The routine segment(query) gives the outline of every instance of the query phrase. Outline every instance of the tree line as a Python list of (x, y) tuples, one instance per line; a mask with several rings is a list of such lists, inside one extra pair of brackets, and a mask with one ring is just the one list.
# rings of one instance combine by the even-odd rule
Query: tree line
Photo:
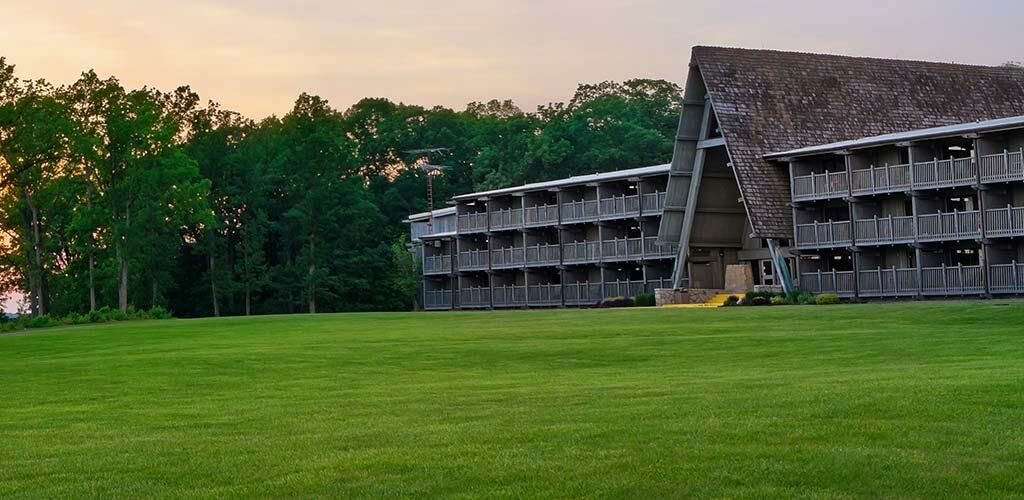
[(329, 311), (400, 310), (412, 308), (419, 284), (407, 248), (406, 215), (426, 209), (424, 172), (411, 166), (424, 159), (402, 152), (431, 146), (448, 148), (448, 152), (429, 160), (452, 167), (434, 180), (437, 201), (458, 193), (669, 161), (681, 102), (681, 90), (672, 82), (645, 79), (580, 85), (569, 102), (552, 103), (526, 113), (509, 100), (468, 104), (464, 110), (403, 104), (369, 97), (340, 112), (316, 95), (300, 94), (288, 114), (253, 120), (202, 99), (186, 85), (167, 93), (153, 88), (127, 89), (114, 77), (102, 78), (91, 70), (69, 85), (55, 86), (43, 80), (23, 79), (0, 57), (0, 285), (7, 294), (23, 293), (26, 312), (34, 315), (83, 313), (105, 306), (124, 310), (162, 306), (182, 317)]

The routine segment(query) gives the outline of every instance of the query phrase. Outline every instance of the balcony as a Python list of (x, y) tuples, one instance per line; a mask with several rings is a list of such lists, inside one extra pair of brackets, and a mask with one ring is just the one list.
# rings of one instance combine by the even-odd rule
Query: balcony
[(638, 217), (640, 213), (640, 197), (637, 195), (620, 195), (601, 199), (599, 207), (600, 215), (600, 219), (610, 219), (619, 218)]
[(459, 253), (458, 266), (460, 271), (476, 271), (488, 269), (489, 261), (488, 250), (473, 250)]
[(943, 160), (934, 159), (931, 161), (914, 163), (913, 189), (926, 189), (975, 185), (979, 174), (977, 165), (972, 156), (967, 158), (954, 158)]
[(525, 227), (533, 227), (557, 224), (559, 218), (558, 205), (541, 205), (525, 208)]
[(604, 293), (605, 297), (632, 297), (646, 292), (646, 287), (644, 281), (640, 280), (618, 280), (605, 282)]
[(857, 245), (899, 244), (912, 243), (915, 238), (914, 220), (913, 216), (888, 216), (883, 218), (875, 217), (871, 219), (859, 219), (855, 221), (855, 233)]
[(852, 194), (860, 195), (880, 194), (910, 190), (912, 186), (910, 168), (909, 163), (899, 165), (885, 165), (881, 167), (872, 166), (867, 169), (853, 170), (851, 174)]
[(527, 285), (527, 305), (532, 306), (558, 306), (562, 305), (562, 288), (560, 284), (543, 284), (539, 285)]
[(943, 266), (939, 267), (927, 267), (921, 269), (921, 294), (926, 295), (964, 295), (984, 293), (984, 281), (981, 266)]
[(600, 257), (602, 261), (620, 261), (641, 258), (643, 254), (643, 242), (641, 238), (623, 238), (619, 239), (606, 240), (601, 242)]
[(491, 249), (491, 265), (492, 269), (498, 269), (521, 268), (525, 266), (525, 249), (521, 247), (506, 247), (506, 248)]
[(490, 225), (489, 228), (491, 231), (507, 229), (513, 229), (522, 228), (524, 223), (522, 209), (500, 209), (489, 212)]
[(539, 245), (529, 246), (525, 249), (526, 253), (525, 262), (526, 266), (530, 267), (535, 266), (550, 266), (560, 264), (561, 257), (559, 244), (537, 244)]
[(641, 196), (641, 210), (643, 215), (653, 215), (662, 213), (665, 205), (666, 197), (666, 192), (662, 191), (660, 192), (646, 193)]
[(951, 213), (937, 212), (933, 214), (918, 215), (918, 233), (917, 237), (919, 241), (933, 241), (975, 239), (980, 238), (980, 211), (955, 211)]
[(424, 309), (430, 310), (449, 309), (452, 307), (452, 300), (453, 296), (451, 290), (429, 290), (424, 292)]
[[(983, 272), (980, 266), (943, 266), (938, 267), (910, 268), (897, 268), (865, 270), (859, 272), (859, 295), (864, 297), (877, 296), (891, 297), (924, 295), (941, 296), (984, 294)], [(920, 284), (917, 278), (920, 271)]]
[(1024, 180), (1024, 147), (1021, 150), (1012, 152), (1006, 151), (996, 154), (981, 156), (981, 179), (982, 183), (1021, 181)]
[(840, 172), (825, 172), (818, 174), (813, 173), (805, 176), (793, 176), (793, 199), (797, 201), (845, 197), (848, 193), (848, 187), (847, 176), (845, 170)]
[(561, 204), (560, 208), (561, 212), (561, 219), (563, 223), (595, 221), (599, 219), (599, 202), (596, 200), (580, 200), (578, 201), (573, 201)]
[(985, 231), (987, 237), (1007, 237), (1024, 236), (1024, 207), (1018, 207), (1008, 206), (1004, 208), (986, 210), (985, 221), (986, 226)]
[(657, 237), (647, 237), (645, 238), (620, 238), (601, 241), (587, 241), (567, 243), (562, 245), (562, 255), (564, 263), (604, 262), (666, 258), (672, 258), (676, 256), (676, 249), (657, 244)]
[(657, 237), (646, 237), (644, 240), (644, 258), (675, 258), (677, 255), (677, 249), (669, 245), (665, 245), (658, 243)]
[(848, 246), (852, 243), (851, 236), (851, 225), (850, 221), (829, 221), (824, 223), (816, 221), (810, 224), (798, 224), (796, 227), (796, 238), (798, 248), (817, 248), (840, 247)]
[(990, 291), (993, 293), (1024, 293), (1024, 263), (1018, 263), (1015, 261), (1009, 264), (994, 264), (989, 266), (989, 271)]
[(466, 287), (460, 289), (459, 298), (459, 305), (463, 308), (487, 308), (491, 306), (490, 287)]
[(865, 297), (883, 297), (915, 296), (919, 293), (918, 276), (917, 268), (893, 268), (888, 269), (878, 268), (874, 270), (862, 270), (858, 274), (859, 295)]
[(583, 306), (595, 304), (603, 298), (601, 285), (598, 283), (592, 284), (588, 282), (579, 282), (563, 285), (563, 292), (566, 305)]
[(458, 215), (458, 233), (471, 233), (487, 231), (488, 226), (487, 213), (485, 212), (478, 212), (474, 213)]
[(853, 296), (855, 293), (855, 273), (852, 271), (818, 271), (810, 273), (800, 273), (800, 289), (816, 293), (832, 293), (842, 296)]
[(447, 274), (452, 272), (452, 265), (451, 255), (435, 255), (433, 256), (425, 256), (423, 262), (423, 274)]
[(494, 307), (522, 307), (527, 305), (527, 288), (523, 286), (508, 285), (504, 286), (493, 287), (492, 292), (492, 302)]
[(564, 263), (572, 263), (595, 262), (600, 261), (601, 255), (601, 244), (597, 241), (579, 241), (575, 242), (562, 244), (562, 254)]

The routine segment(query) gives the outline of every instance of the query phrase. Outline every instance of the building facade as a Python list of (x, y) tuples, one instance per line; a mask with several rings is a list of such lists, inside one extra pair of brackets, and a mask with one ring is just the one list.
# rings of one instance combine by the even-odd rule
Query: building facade
[(755, 283), (866, 297), (1021, 293), (1021, 219), (1024, 215), (1024, 194), (1019, 177), (1022, 151), (1019, 117), (1024, 116), (1024, 69), (717, 47), (693, 47), (671, 164), (582, 177), (454, 197), (455, 207), (409, 218), (424, 262), (424, 305), (430, 309), (590, 305), (603, 297), (634, 294), (660, 287), (722, 289), (728, 265), (750, 265)]
[(607, 297), (637, 295), (668, 286), (675, 249), (656, 244), (656, 232), (664, 207), (668, 165), (649, 167), (577, 177), (498, 190), (455, 196), (455, 206), (410, 217), (414, 246), (423, 267), (423, 307), (428, 310), (533, 307), (589, 306)]
[(849, 297), (902, 297), (980, 295), (1024, 293), (1024, 116), (1020, 116), (846, 141), (767, 155), (789, 172), (800, 289), (818, 292), (830, 292)]

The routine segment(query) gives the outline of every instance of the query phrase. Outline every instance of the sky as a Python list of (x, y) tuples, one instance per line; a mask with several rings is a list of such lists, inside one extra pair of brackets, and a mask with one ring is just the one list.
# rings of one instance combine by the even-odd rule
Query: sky
[(463, 107), (467, 102), (511, 98), (527, 111), (547, 102), (568, 100), (578, 83), (643, 77), (668, 79), (682, 84), (692, 45), (716, 45), (981, 64), (1024, 60), (1024, 2), (1017, 0), (859, 1), (855, 2), (736, 0), (712, 2), (654, 0), (610, 1), (375, 0), (294, 1), (280, 0), (159, 1), (93, 0), (88, 1), (0, 0), (5, 26), (0, 32), (0, 52), (23, 78), (44, 78), (58, 85), (72, 82), (84, 70), (94, 69), (102, 76), (115, 75), (128, 87), (152, 86), (169, 90), (186, 83), (203, 96), (253, 118), (285, 114), (301, 91), (320, 95), (342, 110), (364, 97), (383, 97), (412, 104)]

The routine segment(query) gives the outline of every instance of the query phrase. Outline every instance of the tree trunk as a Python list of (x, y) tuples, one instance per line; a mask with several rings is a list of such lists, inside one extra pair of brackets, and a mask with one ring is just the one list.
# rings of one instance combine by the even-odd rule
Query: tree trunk
[(126, 312), (128, 307), (128, 261), (126, 253), (127, 232), (130, 227), (130, 204), (126, 203), (125, 218), (125, 233), (123, 238), (117, 238), (116, 251), (119, 268), (119, 282), (118, 287), (119, 307), (121, 311)]
[(248, 248), (243, 251), (243, 265), (244, 273), (243, 278), (245, 282), (244, 302), (245, 314), (248, 317), (251, 313), (251, 280), (249, 266)]
[(313, 314), (316, 313), (316, 289), (315, 274), (316, 270), (315, 261), (315, 244), (312, 238), (310, 240), (310, 253), (309, 276), (310, 283), (309, 296), (309, 313)]
[(151, 277), (151, 288), (152, 286), (151, 295), (152, 299), (151, 300), (151, 308), (157, 307), (158, 293), (158, 279), (154, 273)]
[[(94, 278), (94, 274), (95, 260), (93, 250), (94, 243), (92, 228), (90, 226), (88, 238), (88, 284), (89, 292), (90, 312), (96, 311), (96, 294)], [(92, 210), (92, 184), (87, 184), (87, 205), (89, 213), (89, 220), (91, 225), (93, 215)]]
[(96, 311), (96, 294), (94, 280), (94, 256), (90, 247), (88, 258), (89, 292), (90, 312)]
[(215, 260), (213, 257), (213, 245), (210, 245), (210, 294), (213, 298), (213, 316), (220, 317), (220, 304), (217, 303), (217, 278), (215, 275), (216, 269), (215, 264)]

